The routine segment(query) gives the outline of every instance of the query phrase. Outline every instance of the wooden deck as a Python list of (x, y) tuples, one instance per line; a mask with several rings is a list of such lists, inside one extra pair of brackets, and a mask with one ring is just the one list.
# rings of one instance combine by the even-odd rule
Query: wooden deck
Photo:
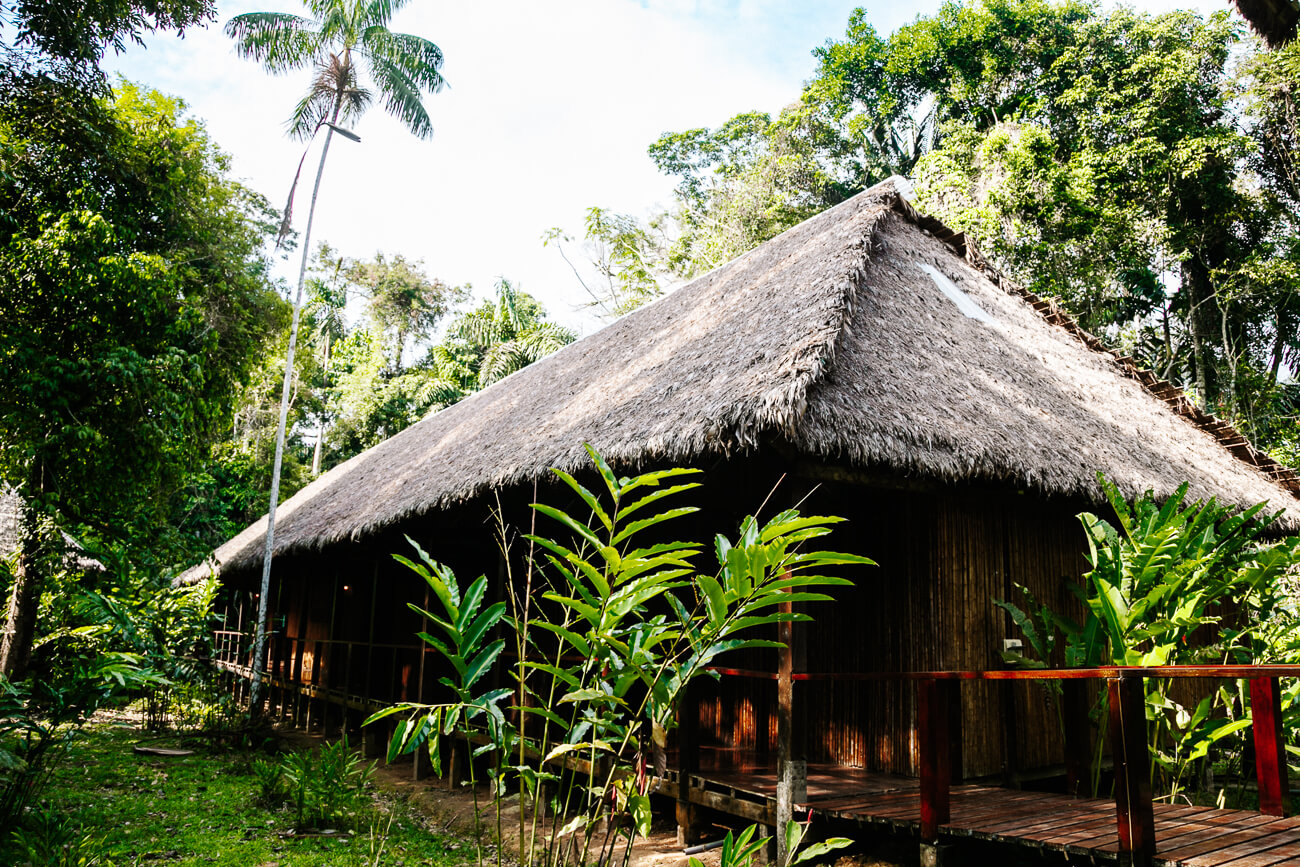
[[(954, 785), (951, 790), (951, 820), (940, 826), (941, 841), (954, 842), (969, 837), (1050, 852), (1108, 860), (1119, 859), (1114, 800), (1073, 799), (1063, 795), (971, 785)], [(1254, 812), (1159, 804), (1155, 806), (1156, 864), (1186, 867), (1262, 867), (1300, 862), (1300, 818), (1279, 819)], [(826, 765), (809, 765), (806, 799), (800, 806), (811, 811), (814, 817), (830, 818), (919, 836), (920, 832), (920, 788), (918, 780)], [(715, 766), (692, 775), (691, 801), (726, 810), (725, 803), (739, 807), (734, 812), (751, 819), (774, 810), (777, 772), (771, 766), (727, 766), (706, 760), (702, 764)], [(666, 789), (665, 794), (676, 795), (675, 779)]]

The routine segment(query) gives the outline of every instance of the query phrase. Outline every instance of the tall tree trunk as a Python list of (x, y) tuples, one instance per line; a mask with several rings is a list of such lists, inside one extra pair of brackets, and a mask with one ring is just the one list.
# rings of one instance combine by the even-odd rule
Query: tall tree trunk
[(341, 93), (336, 96), (334, 107), (327, 130), (313, 189), (311, 203), (303, 237), (300, 270), (294, 301), (289, 344), (286, 357), (272, 473), (257, 617), (253, 650), (249, 713), (252, 718), (260, 717), (264, 695), (262, 668), (266, 649), (268, 605), (273, 554), (275, 526), (290, 393), (294, 377), (294, 359), (314, 214), (326, 160), (341, 106)]
[(1216, 395), (1212, 393), (1214, 386), (1209, 347), (1217, 341), (1214, 325), (1213, 292), (1209, 282), (1209, 276), (1203, 265), (1192, 258), (1182, 264), (1182, 286), (1188, 297), (1188, 325), (1192, 343), (1195, 383), (1199, 403), (1204, 410), (1212, 411)]
[(41, 539), (39, 515), (29, 496), (24, 496), (21, 509), (20, 528), (20, 550), (8, 603), (3, 641), (0, 645), (0, 673), (12, 681), (21, 680), (27, 673), (34, 641), (37, 613), (44, 582), (41, 566)]
[[(316, 440), (313, 451), (313, 457), (311, 471), (311, 476), (314, 478), (320, 474), (323, 436), (326, 430), (326, 416), (323, 410), (318, 427)], [(332, 340), (327, 336), (325, 341), (323, 363), (323, 374), (327, 384), (330, 365)]]

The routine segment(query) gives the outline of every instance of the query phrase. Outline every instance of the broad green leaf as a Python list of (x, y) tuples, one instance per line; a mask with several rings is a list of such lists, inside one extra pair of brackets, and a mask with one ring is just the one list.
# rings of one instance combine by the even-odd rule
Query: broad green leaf
[(613, 531), (613, 524), (608, 515), (601, 506), (597, 497), (569, 474), (559, 469), (553, 468), (552, 472), (561, 479), (580, 496), (592, 511), (593, 515), (600, 521), (607, 531)]
[(533, 504), (533, 509), (561, 523), (587, 542), (599, 549), (602, 543), (591, 530), (562, 511), (556, 508), (542, 504)]
[(467, 690), (482, 677), (490, 668), (505, 646), (505, 640), (497, 640), (483, 649), (470, 661), (465, 666), (466, 670), (463, 676), (463, 685)]
[(622, 508), (616, 515), (615, 520), (620, 524), (631, 515), (642, 508), (666, 497), (692, 489), (700, 487), (699, 483), (692, 482), (665, 488), (655, 491)]
[(702, 590), (707, 611), (708, 621), (713, 624), (720, 624), (725, 619), (727, 608), (723, 590), (717, 580), (706, 574), (700, 574), (697, 579), (698, 586)]
[(611, 540), (611, 544), (615, 545), (648, 528), (669, 520), (698, 512), (698, 507), (680, 507), (658, 513), (650, 517), (634, 521), (624, 526)]
[(636, 832), (643, 837), (648, 837), (651, 829), (652, 819), (650, 800), (648, 796), (638, 794), (627, 797), (627, 806), (633, 820)]

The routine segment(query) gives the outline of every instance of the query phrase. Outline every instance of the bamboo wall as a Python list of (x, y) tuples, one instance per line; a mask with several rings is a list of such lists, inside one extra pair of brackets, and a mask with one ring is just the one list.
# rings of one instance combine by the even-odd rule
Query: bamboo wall
[[(880, 566), (857, 571), (854, 588), (837, 588), (837, 602), (809, 606), (816, 623), (796, 626), (796, 670), (819, 673), (1001, 668), (1001, 639), (1021, 636), (993, 598), (1023, 601), (1014, 584), (1023, 584), (1055, 609), (1077, 614), (1077, 603), (1066, 587), (1084, 571), (1084, 537), (1075, 518), (1081, 504), (1047, 501), (1031, 494), (946, 487), (901, 489), (891, 484), (796, 477), (766, 506), (766, 517), (813, 494), (801, 507), (804, 512), (847, 517), (824, 546), (871, 556)], [(275, 673), (301, 683), (384, 702), (435, 699), (441, 660), (423, 652), (414, 634), (424, 626), (406, 603), (426, 604), (425, 583), (391, 557), (411, 550), (402, 535), (410, 534), (466, 581), (486, 572), (499, 598), (503, 576), (486, 503), (476, 502), (457, 511), (413, 519), (372, 539), (276, 560), (273, 616), (282, 618), (269, 658)], [(795, 687), (796, 723), (803, 728), (808, 760), (916, 774), (914, 683), (905, 681), (867, 682), (798, 682)], [(1041, 687), (1019, 683), (967, 683), (963, 689), (964, 775), (972, 778), (1060, 763), (1058, 723)], [(726, 753), (775, 759), (775, 681), (727, 678), (698, 690), (701, 743)], [(707, 467), (695, 522), (673, 521), (670, 536), (708, 540), (718, 531), (734, 538), (740, 518), (763, 503), (786, 464), (749, 458)], [(528, 527), (532, 486), (503, 496), (508, 518), (516, 527)], [(768, 650), (725, 658), (721, 665), (775, 671), (775, 652)], [(557, 503), (553, 487), (540, 498)]]
[[(807, 606), (816, 622), (796, 625), (795, 671), (831, 673), (993, 669), (1003, 667), (1001, 639), (1022, 637), (1008, 615), (991, 601), (998, 598), (1024, 605), (1017, 583), (1029, 587), (1038, 600), (1077, 617), (1078, 603), (1067, 589), (1084, 571), (1084, 538), (1075, 516), (1079, 505), (1046, 502), (1037, 497), (970, 491), (870, 491), (843, 485), (822, 486), (809, 510), (849, 517), (850, 522), (831, 536), (827, 547), (861, 553), (877, 561), (879, 567), (858, 573), (856, 587), (836, 589), (836, 603)], [(808, 759), (907, 774), (917, 773), (914, 683), (860, 681), (798, 681), (795, 686), (796, 726), (802, 726)], [(1043, 689), (1031, 683), (963, 683), (964, 773), (967, 777), (1008, 774), (1061, 762), (1057, 716)], [(729, 677), (707, 691), (700, 708), (701, 741), (733, 752), (775, 753), (775, 682)], [(726, 664), (775, 671), (773, 654), (756, 654)]]

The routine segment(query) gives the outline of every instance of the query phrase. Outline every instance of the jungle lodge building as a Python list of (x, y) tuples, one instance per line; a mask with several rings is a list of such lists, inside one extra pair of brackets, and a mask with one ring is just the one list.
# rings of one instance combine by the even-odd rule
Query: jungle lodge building
[[(329, 471), (279, 507), (269, 602), (274, 633), (265, 661), (276, 706), (320, 715), (328, 700), (355, 713), (399, 700), (435, 700), (433, 679), (414, 635), (421, 625), (405, 604), (424, 600), (425, 585), (392, 559), (412, 538), (466, 579), (482, 574), (504, 581), (492, 512), (498, 507), (516, 531), (528, 532), (529, 502), (563, 497), (547, 468), (585, 474), (589, 442), (621, 472), (686, 464), (704, 469), (696, 516), (673, 524), (674, 537), (707, 541), (717, 532), (734, 537), (740, 518), (767, 505), (847, 517), (826, 544), (877, 560), (794, 636), (794, 668), (826, 676), (798, 684), (799, 721), (809, 762), (915, 776), (918, 772), (917, 702), (912, 682), (852, 675), (1003, 668), (1003, 642), (1021, 635), (994, 599), (1018, 599), (1017, 584), (1060, 611), (1077, 605), (1067, 587), (1085, 571), (1086, 542), (1076, 514), (1103, 510), (1098, 470), (1131, 499), (1149, 489), (1164, 497), (1188, 481), (1190, 497), (1243, 507), (1267, 500), (1290, 531), (1300, 525), (1300, 481), (1226, 425), (1199, 411), (1175, 388), (1110, 352), (1051, 304), (1000, 278), (962, 237), (918, 213), (887, 183), (870, 189)], [(958, 714), (963, 732), (953, 778), (999, 779), (1062, 764), (1057, 727), (1033, 684), (978, 683), (963, 688)], [(735, 676), (704, 690), (686, 713), (697, 732), (701, 761), (720, 770), (775, 762), (776, 688), (771, 678)], [(215, 551), (215, 567), (230, 593), (224, 644), (227, 661), (247, 663), (264, 542), (264, 520)], [(775, 655), (727, 665), (774, 670)]]

